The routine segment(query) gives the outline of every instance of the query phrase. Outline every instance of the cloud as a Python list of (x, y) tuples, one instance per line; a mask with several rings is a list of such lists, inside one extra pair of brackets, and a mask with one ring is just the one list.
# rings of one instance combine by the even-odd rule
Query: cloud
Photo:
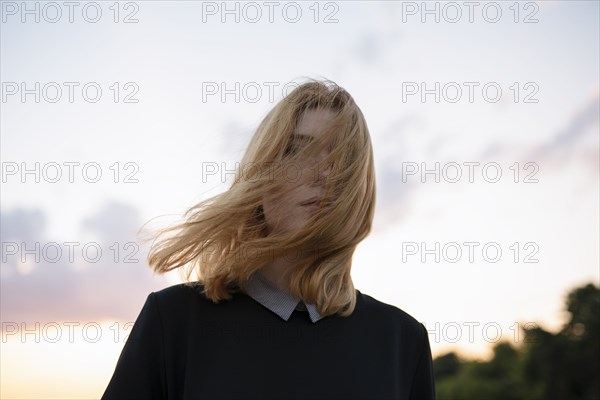
[[(419, 162), (421, 157), (438, 160), (452, 158), (447, 155), (448, 146), (451, 142), (452, 134), (446, 134), (434, 136), (428, 135), (422, 124), (426, 120), (418, 115), (406, 115), (390, 124), (384, 135), (374, 139), (377, 180), (377, 226), (381, 228), (393, 226), (410, 213), (414, 199), (423, 185), (413, 178), (402, 183), (402, 162), (409, 161)], [(520, 151), (510, 147), (497, 140), (490, 141), (477, 155), (464, 155), (464, 159), (483, 162), (490, 160), (499, 161), (503, 159), (512, 161), (537, 162), (542, 167), (558, 168), (571, 159), (584, 164), (593, 174), (598, 174), (600, 154), (599, 137), (598, 133), (600, 106), (598, 91), (595, 91), (561, 128), (551, 135), (549, 139), (537, 145)]]
[(127, 205), (119, 203), (109, 203), (95, 215), (85, 219), (82, 224), (83, 230), (88, 230), (97, 234), (103, 243), (110, 243), (118, 241), (125, 242), (133, 237), (139, 223), (139, 215), (136, 209)]
[(422, 119), (413, 114), (409, 114), (393, 121), (381, 136), (373, 137), (374, 152), (376, 168), (377, 202), (376, 225), (381, 228), (393, 226), (410, 212), (410, 196), (417, 188), (418, 184), (413, 180), (403, 181), (402, 161), (415, 161), (411, 156), (411, 150), (407, 139), (411, 129), (419, 129)]
[(589, 99), (574, 113), (565, 126), (560, 129), (547, 141), (527, 151), (523, 158), (532, 161), (542, 163), (546, 166), (552, 166), (557, 168), (574, 159), (584, 164), (593, 174), (598, 174), (600, 153), (599, 139), (600, 97), (596, 90)]
[(375, 63), (381, 54), (382, 48), (382, 44), (381, 39), (377, 33), (373, 31), (369, 31), (362, 34), (358, 39), (356, 43), (355, 52), (359, 59), (368, 64)]
[(399, 42), (400, 35), (397, 30), (378, 31), (372, 30), (362, 32), (355, 42), (352, 52), (355, 57), (366, 65), (373, 66), (380, 66), (379, 64), (386, 55), (390, 53), (390, 49)]
[(29, 210), (17, 209), (9, 214), (2, 214), (2, 224), (0, 228), (0, 234), (2, 242), (18, 240), (21, 238), (29, 238), (34, 240), (39, 240), (39, 233), (42, 231), (46, 221), (44, 214), (38, 210), (31, 211)]
[(557, 132), (557, 133), (550, 142), (540, 147), (541, 152), (553, 149), (570, 147), (585, 135), (590, 133), (598, 133), (597, 130), (594, 132), (593, 128), (597, 128), (599, 123), (600, 111), (600, 98), (597, 93), (579, 110), (578, 110), (564, 128)]
[[(118, 203), (110, 203), (96, 214), (85, 219), (82, 224), (83, 230), (95, 232), (100, 237), (99, 241), (80, 241), (74, 248), (74, 256), (71, 260), (68, 251), (69, 247), (63, 242), (53, 244), (52, 238), (46, 238), (44, 233), (46, 217), (40, 210), (18, 210), (7, 213), (1, 212), (3, 254), (0, 309), (3, 322), (41, 322), (119, 320), (133, 321), (148, 294), (169, 285), (164, 276), (154, 275), (145, 262), (145, 252), (135, 244), (135, 233), (141, 225), (138, 214), (134, 208)], [(18, 251), (15, 256), (5, 252), (7, 242), (25, 243), (27, 249), (33, 249), (39, 244), (40, 262), (35, 262), (33, 254), (27, 255), (25, 265), (21, 262)], [(91, 244), (87, 260), (81, 256), (83, 247)], [(96, 262), (89, 261), (96, 256), (96, 245), (103, 250)], [(62, 249), (60, 256), (55, 250)]]
[(251, 137), (258, 125), (254, 128), (250, 128), (241, 123), (239, 120), (228, 118), (222, 127), (219, 132), (219, 153), (235, 155), (241, 158), (245, 150), (245, 147), (249, 144)]
[[(402, 14), (401, 7), (393, 2), (383, 2), (377, 9), (381, 14), (378, 18), (378, 23), (375, 28), (371, 28), (360, 33), (358, 37), (354, 40), (350, 51), (351, 56), (361, 61), (364, 65), (373, 66), (386, 69), (390, 72), (394, 71), (394, 64), (384, 64), (385, 58), (388, 54), (394, 54), (393, 48), (398, 45), (403, 37), (403, 33), (399, 23)], [(340, 64), (337, 68), (341, 68)]]

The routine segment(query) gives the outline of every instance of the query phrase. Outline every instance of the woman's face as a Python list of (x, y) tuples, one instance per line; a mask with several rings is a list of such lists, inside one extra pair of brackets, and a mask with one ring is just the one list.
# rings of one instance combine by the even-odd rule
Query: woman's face
[[(282, 233), (301, 229), (319, 204), (306, 205), (305, 203), (313, 198), (318, 200), (324, 195), (323, 178), (329, 173), (329, 169), (319, 170), (316, 174), (315, 164), (327, 156), (328, 152), (324, 149), (316, 159), (308, 160), (305, 164), (289, 169), (288, 179), (283, 179), (282, 185), (285, 189), (285, 194), (276, 199), (271, 195), (263, 196), (263, 210), (266, 222), (268, 233)], [(300, 140), (303, 136), (320, 137), (324, 129), (335, 114), (331, 110), (313, 109), (304, 112), (298, 122), (294, 135), (300, 136)]]

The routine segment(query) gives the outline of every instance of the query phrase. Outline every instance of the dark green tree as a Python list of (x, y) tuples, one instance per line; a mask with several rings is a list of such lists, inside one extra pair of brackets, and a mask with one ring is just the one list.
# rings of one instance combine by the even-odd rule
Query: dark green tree
[(566, 309), (570, 315), (569, 320), (558, 334), (554, 335), (539, 328), (527, 331), (525, 335), (526, 339), (524, 349), (525, 355), (525, 369), (528, 382), (542, 387), (544, 398), (551, 399), (600, 399), (600, 289), (591, 283), (570, 292), (567, 297)]
[(455, 353), (449, 353), (436, 358), (434, 364), (437, 398), (441, 400), (446, 399), (491, 399), (507, 400), (514, 399), (567, 399), (600, 400), (600, 289), (591, 283), (571, 291), (566, 298), (566, 310), (569, 314), (569, 320), (558, 333), (554, 334), (543, 329), (538, 326), (524, 330), (524, 340), (521, 348), (516, 348), (507, 342), (500, 342), (495, 345), (493, 358), (486, 362), (461, 360)]

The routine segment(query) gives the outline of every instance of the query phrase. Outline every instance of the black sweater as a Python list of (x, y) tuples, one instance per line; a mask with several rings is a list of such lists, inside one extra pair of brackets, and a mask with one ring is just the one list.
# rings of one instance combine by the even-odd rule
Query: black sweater
[(283, 320), (244, 293), (236, 293), (232, 299), (215, 304), (200, 293), (202, 286), (192, 288), (179, 284), (150, 294), (133, 326), (102, 399), (223, 399), (298, 400), (323, 399), (332, 400), (435, 399), (435, 392), (430, 345), (425, 327), (410, 315), (396, 307), (379, 301), (357, 290), (357, 303), (353, 315), (346, 317), (331, 315), (313, 324), (306, 312), (295, 310), (288, 321)]

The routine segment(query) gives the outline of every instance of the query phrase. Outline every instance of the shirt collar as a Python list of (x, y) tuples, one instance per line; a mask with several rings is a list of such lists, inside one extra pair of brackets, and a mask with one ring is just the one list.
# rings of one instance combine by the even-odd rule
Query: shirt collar
[(298, 298), (294, 297), (286, 291), (274, 285), (258, 271), (251, 275), (246, 287), (246, 293), (255, 300), (279, 316), (287, 322), (295, 309), (303, 309), (305, 307), (313, 324), (323, 318), (318, 312), (314, 304), (305, 304)]

